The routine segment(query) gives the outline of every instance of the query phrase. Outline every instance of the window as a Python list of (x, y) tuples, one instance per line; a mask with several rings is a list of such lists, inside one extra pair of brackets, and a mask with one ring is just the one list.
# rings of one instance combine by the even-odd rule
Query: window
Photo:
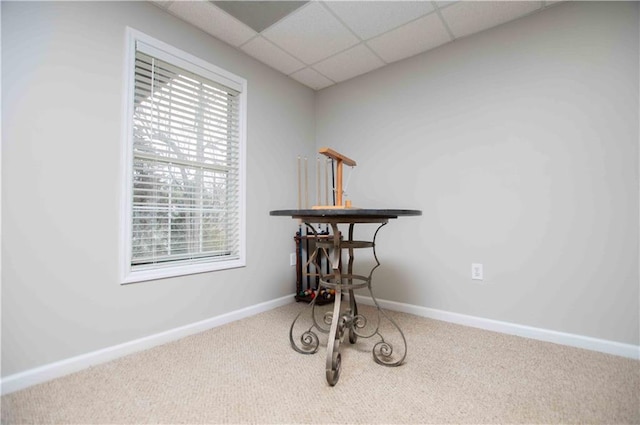
[(244, 174), (246, 81), (230, 73), (136, 31), (128, 29), (129, 52), (126, 121), (126, 181), (123, 235), (125, 251), (123, 283), (244, 266), (245, 262)]

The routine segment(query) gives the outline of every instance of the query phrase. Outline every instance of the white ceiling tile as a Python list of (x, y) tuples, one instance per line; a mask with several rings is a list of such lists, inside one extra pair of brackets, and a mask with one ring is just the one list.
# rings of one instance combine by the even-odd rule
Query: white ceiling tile
[(262, 37), (258, 36), (241, 47), (241, 49), (250, 55), (264, 63), (287, 75), (304, 67), (305, 65), (281, 49)]
[(387, 62), (392, 62), (409, 57), (436, 47), (452, 40), (449, 34), (437, 14), (431, 14), (391, 31), (366, 42), (381, 58)]
[(319, 3), (311, 2), (283, 19), (262, 33), (262, 35), (305, 63), (310, 64), (317, 62), (358, 43), (360, 41), (326, 9)]
[(539, 9), (543, 6), (541, 1), (490, 1), (486, 2), (482, 1), (463, 1), (455, 4), (442, 10), (442, 15), (450, 29), (456, 38), (468, 35), (496, 26), (524, 15)]
[(457, 2), (457, 0), (453, 0), (451, 1), (437, 1), (435, 2), (438, 7), (439, 8), (443, 8), (451, 5)]
[[(444, 0), (431, 1), (427, 0), (312, 0), (259, 34), (208, 0), (149, 0), (155, 5), (237, 48), (302, 83), (317, 90), (362, 74), (390, 63), (431, 49), (458, 38), (490, 28), (567, 0), (526, 1)], [(253, 4), (260, 2), (246, 1)]]
[(386, 64), (375, 55), (364, 45), (360, 44), (355, 47), (327, 59), (312, 66), (324, 75), (337, 82), (340, 82), (365, 73), (385, 65)]
[(291, 77), (315, 90), (317, 90), (333, 85), (334, 83), (316, 71), (310, 68), (306, 68), (289, 75)]
[(362, 39), (366, 40), (390, 30), (433, 11), (433, 7), (430, 1), (327, 1), (327, 6), (332, 9), (334, 13)]
[(183, 19), (217, 38), (230, 44), (236, 46), (241, 45), (257, 34), (257, 33), (208, 1), (175, 1), (169, 6), (168, 10), (173, 14)]

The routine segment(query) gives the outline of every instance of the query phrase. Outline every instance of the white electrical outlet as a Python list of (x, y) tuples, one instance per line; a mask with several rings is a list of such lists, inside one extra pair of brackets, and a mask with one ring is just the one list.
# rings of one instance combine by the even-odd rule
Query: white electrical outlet
[(294, 253), (290, 253), (290, 266), (295, 266), (296, 264), (296, 254)]
[(473, 280), (483, 280), (483, 265), (479, 263), (473, 263), (471, 267), (471, 276)]

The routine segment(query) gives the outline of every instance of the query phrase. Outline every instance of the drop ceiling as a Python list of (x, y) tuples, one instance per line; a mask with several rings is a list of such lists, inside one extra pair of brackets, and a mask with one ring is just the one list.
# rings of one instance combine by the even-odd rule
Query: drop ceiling
[(556, 3), (552, 1), (321, 1), (187, 1), (181, 0), (173, 1), (151, 0), (159, 7), (305, 85), (315, 90), (319, 90), (459, 39), (539, 11)]

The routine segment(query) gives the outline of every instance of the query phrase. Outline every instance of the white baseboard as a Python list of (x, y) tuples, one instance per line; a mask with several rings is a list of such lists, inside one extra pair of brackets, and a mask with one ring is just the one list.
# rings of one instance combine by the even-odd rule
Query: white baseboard
[[(376, 299), (381, 307), (389, 310), (403, 312), (442, 321), (513, 335), (595, 351), (633, 359), (640, 359), (640, 346), (567, 333), (516, 324), (478, 317), (439, 310), (425, 307), (391, 301)], [(356, 295), (356, 300), (360, 303), (367, 305), (374, 305), (373, 300), (366, 296)]]
[[(294, 302), (293, 294), (258, 304), (198, 322), (114, 346), (70, 358), (8, 376), (0, 380), (1, 394), (7, 394), (60, 377), (137, 352), (145, 350), (235, 321), (261, 313)], [(455, 313), (387, 300), (377, 300), (381, 308), (482, 329), (601, 352), (634, 359), (640, 359), (640, 346), (526, 326)], [(356, 295), (358, 302), (367, 305), (374, 305), (370, 297)]]
[(1, 395), (7, 394), (60, 377), (137, 352), (145, 350), (229, 323), (273, 309), (293, 302), (294, 298), (292, 294), (277, 299), (265, 302), (201, 321), (145, 337), (136, 340), (77, 356), (28, 370), (4, 378), (0, 381)]

